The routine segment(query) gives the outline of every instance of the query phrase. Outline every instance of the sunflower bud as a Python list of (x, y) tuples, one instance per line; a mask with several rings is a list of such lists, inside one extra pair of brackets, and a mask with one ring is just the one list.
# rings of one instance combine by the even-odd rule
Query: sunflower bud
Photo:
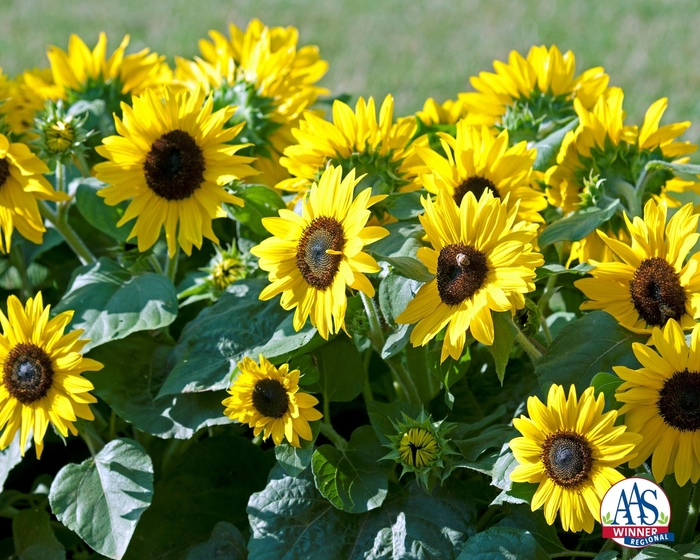
[(92, 135), (92, 131), (86, 131), (84, 127), (87, 117), (87, 113), (73, 114), (70, 109), (65, 109), (63, 103), (60, 99), (57, 103), (47, 102), (45, 111), (35, 119), (35, 133), (39, 136), (34, 142), (39, 148), (41, 158), (46, 161), (66, 163), (73, 157), (82, 159), (85, 149), (85, 141)]

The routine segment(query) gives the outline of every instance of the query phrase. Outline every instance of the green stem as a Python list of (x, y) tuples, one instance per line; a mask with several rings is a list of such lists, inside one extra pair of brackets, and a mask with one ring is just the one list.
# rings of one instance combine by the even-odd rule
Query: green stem
[(329, 422), (322, 422), (320, 425), (320, 433), (322, 434), (333, 443), (334, 446), (340, 450), (343, 450), (347, 447), (348, 443), (333, 427)]
[(398, 382), (403, 391), (408, 402), (415, 405), (421, 405), (422, 403), (419, 392), (408, 370), (400, 363), (397, 360), (389, 359), (385, 361), (391, 370), (395, 380)]
[(547, 324), (546, 317), (542, 316), (541, 319), (541, 324), (543, 332), (544, 335), (548, 346), (552, 346), (551, 345), (553, 341), (551, 333), (548, 325)]
[(28, 277), (26, 264), (20, 248), (16, 245), (13, 245), (10, 251), (9, 258), (11, 263), (17, 270), (20, 276), (21, 284), (20, 296), (22, 301), (25, 303), (27, 299), (32, 296), (31, 285)]
[(683, 543), (692, 541), (700, 512), (700, 487), (696, 484), (693, 489), (692, 499), (688, 508), (687, 514), (679, 542)]
[(61, 235), (69, 246), (78, 257), (82, 264), (86, 265), (95, 263), (96, 259), (89, 249), (68, 223), (66, 219), (62, 220), (59, 217), (58, 212), (54, 211), (44, 200), (37, 200), (41, 214), (48, 220)]
[(614, 178), (608, 182), (611, 194), (613, 194), (625, 200), (627, 204), (627, 209), (631, 217), (641, 216), (642, 212), (641, 202), (641, 198), (638, 198), (638, 193), (633, 185), (622, 179)]
[(567, 551), (555, 553), (548, 556), (551, 558), (576, 557), (581, 557), (594, 558), (599, 554), (594, 552), (580, 551), (573, 551), (567, 550)]
[(175, 252), (172, 257), (168, 256), (168, 258), (165, 273), (172, 282), (175, 283), (175, 279), (177, 271), (178, 263), (179, 251), (179, 247), (177, 247)]
[(117, 415), (113, 409), (110, 416), (109, 433), (110, 441), (116, 439), (117, 435), (116, 424)]
[(363, 388), (363, 396), (366, 403), (373, 402), (374, 398), (369, 377), (369, 366), (371, 358), (372, 352), (371, 348), (365, 351), (363, 358), (363, 362), (365, 374), (365, 380)]
[(164, 274), (163, 268), (155, 255), (156, 254), (151, 253), (149, 256), (148, 260), (151, 265), (156, 273), (160, 274)]
[(519, 345), (524, 349), (534, 363), (541, 358), (542, 358), (543, 354), (523, 332), (518, 328), (516, 336), (516, 339)]
[(362, 292), (359, 293), (369, 322), (369, 338), (376, 352), (380, 354), (380, 356), (385, 343), (385, 339), (383, 333), (374, 300)]

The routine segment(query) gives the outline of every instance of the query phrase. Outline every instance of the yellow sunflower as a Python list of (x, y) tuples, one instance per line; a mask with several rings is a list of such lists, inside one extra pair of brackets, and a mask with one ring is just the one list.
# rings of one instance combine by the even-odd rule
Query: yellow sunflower
[(508, 130), (503, 130), (496, 138), (487, 126), (471, 126), (463, 119), (456, 124), (456, 138), (444, 133), (438, 133), (446, 158), (441, 156), (437, 151), (419, 146), (414, 147), (416, 152), (426, 165), (428, 171), (420, 177), (421, 184), (431, 193), (446, 192), (459, 205), (467, 192), (472, 192), (477, 200), (486, 189), (499, 199), (508, 196), (508, 210), (519, 203), (517, 219), (533, 222), (545, 222), (538, 212), (547, 208), (547, 202), (543, 193), (531, 187), (532, 166), (536, 156), (536, 149), (528, 149), (524, 141), (508, 149)]
[[(599, 262), (606, 262), (621, 261), (617, 255), (603, 240), (596, 230), (582, 239), (571, 243), (568, 260), (566, 266), (569, 267), (573, 262), (596, 264)], [(604, 233), (610, 238), (629, 244), (631, 240), (628, 234), (622, 227), (616, 234), (610, 229)]]
[(216, 108), (231, 104), (239, 107), (232, 120), (235, 124), (243, 120), (247, 124), (241, 134), (243, 141), (254, 143), (250, 153), (258, 158), (253, 166), (262, 173), (255, 180), (273, 186), (290, 175), (278, 163), (283, 150), (295, 141), (290, 132), (304, 111), (312, 106), (320, 95), (330, 93), (327, 89), (315, 85), (327, 71), (328, 63), (320, 58), (318, 46), (298, 47), (298, 30), (293, 27), (268, 27), (255, 18), (244, 32), (231, 23), (229, 29), (231, 40), (216, 31), (209, 31), (211, 41), (201, 40), (199, 46), (203, 58), (197, 57), (192, 61), (177, 57), (175, 79), (189, 88), (200, 86), (213, 93)]
[(652, 453), (652, 473), (657, 482), (661, 482), (667, 474), (675, 473), (676, 482), (682, 487), (690, 479), (694, 485), (700, 478), (700, 326), (696, 325), (693, 329), (688, 347), (683, 331), (676, 321), (667, 321), (663, 329), (653, 328), (650, 342), (656, 349), (637, 343), (633, 344), (633, 351), (642, 368), (635, 370), (621, 366), (612, 368), (624, 382), (616, 391), (615, 398), (623, 404), (619, 411), (630, 430), (640, 433), (644, 439), (637, 447), (638, 455), (629, 462), (631, 468), (639, 467)]
[(37, 137), (29, 131), (34, 127), (34, 119), (37, 113), (44, 109), (45, 99), (27, 82), (34, 77), (41, 79), (43, 83), (52, 84), (52, 77), (49, 69), (34, 69), (26, 71), (7, 83), (7, 95), (0, 94), (0, 99), (6, 97), (6, 102), (0, 105), (0, 113), (9, 127), (10, 131), (18, 135), (29, 134), (26, 138)]
[(65, 201), (70, 197), (64, 193), (55, 191), (51, 185), (42, 175), (50, 171), (45, 163), (32, 153), (24, 143), (10, 143), (6, 136), (0, 134), (0, 228), (3, 232), (0, 236), (0, 251), (5, 253), (10, 251), (12, 232), (16, 228), (22, 236), (36, 244), (41, 244), (46, 230), (38, 206), (37, 200)]
[(110, 186), (98, 191), (108, 205), (115, 205), (127, 199), (132, 199), (118, 226), (137, 218), (128, 238), (138, 237), (138, 251), (145, 251), (155, 244), (164, 225), (170, 257), (175, 254), (178, 242), (187, 255), (191, 254), (193, 245), (200, 249), (204, 237), (219, 243), (212, 229), (212, 219), (226, 216), (221, 203), (243, 205), (243, 201), (227, 192), (223, 186), (235, 179), (246, 177), (257, 173), (248, 165), (253, 158), (233, 155), (246, 145), (227, 145), (242, 128), (242, 124), (224, 130), (224, 124), (236, 109), (230, 107), (213, 113), (211, 96), (205, 102), (202, 90), (175, 92), (165, 87), (162, 97), (151, 90), (133, 99), (133, 108), (122, 102), (123, 120), (114, 117), (118, 136), (106, 137), (96, 151), (108, 160), (95, 166), (96, 177)]
[(284, 438), (294, 447), (300, 448), (299, 438), (312, 441), (313, 437), (309, 421), (319, 420), (323, 415), (313, 407), (320, 402), (310, 394), (299, 391), (299, 370), (289, 371), (289, 363), (276, 368), (261, 353), (259, 365), (247, 356), (237, 365), (240, 371), (229, 390), (230, 396), (221, 403), (226, 406), (225, 415), (241, 423), (246, 423), (253, 429), (256, 437), (263, 431), (263, 439), (268, 439), (271, 435), (275, 445), (281, 444)]
[(536, 235), (538, 225), (525, 222), (516, 222), (517, 204), (508, 210), (508, 200), (501, 201), (488, 191), (484, 192), (478, 202), (472, 192), (467, 192), (459, 207), (445, 191), (440, 191), (434, 203), (429, 196), (421, 199), (426, 212), (419, 218), (433, 248), (422, 247), (416, 255), (436, 278), (421, 286), (416, 296), (396, 319), (396, 323), (417, 323), (409, 338), (414, 346), (425, 345), (447, 326), (442, 348), (441, 362), (450, 356), (458, 360), (464, 348), (467, 329), (477, 341), (490, 346), (494, 341), (494, 328), (491, 312), (513, 311), (525, 307), (524, 294), (534, 290), (535, 268), (544, 264), (542, 256), (534, 251), (532, 243)]
[(416, 117), (426, 126), (449, 125), (453, 125), (466, 115), (466, 110), (462, 101), (458, 100), (447, 100), (441, 104), (437, 103), (433, 98), (429, 98), (425, 102), (422, 110), (416, 113)]
[(522, 416), (513, 420), (514, 427), (524, 436), (511, 440), (510, 446), (519, 465), (511, 472), (510, 479), (515, 482), (540, 483), (531, 503), (532, 512), (543, 506), (547, 524), (553, 524), (559, 511), (564, 531), (578, 532), (582, 530), (592, 533), (595, 520), (600, 521), (600, 506), (602, 498), (610, 487), (625, 477), (615, 468), (636, 455), (635, 448), (642, 439), (639, 434), (628, 432), (625, 425), (614, 425), (619, 413), (614, 410), (604, 413), (604, 396), (600, 393), (596, 399), (593, 388), (587, 388), (578, 400), (574, 384), (570, 389), (567, 400), (564, 388), (553, 384), (549, 390), (546, 406), (535, 396), (528, 397), (527, 407), (530, 418)]
[(296, 308), (293, 325), (298, 332), (309, 317), (321, 336), (326, 339), (343, 328), (347, 304), (346, 287), (361, 291), (372, 298), (375, 290), (365, 273), (379, 272), (380, 268), (374, 259), (362, 250), (365, 246), (383, 238), (390, 232), (381, 227), (364, 227), (370, 216), (369, 207), (383, 199), (383, 195), (371, 197), (371, 189), (365, 189), (353, 199), (353, 189), (360, 181), (353, 170), (342, 179), (342, 168), (329, 166), (321, 176), (318, 183), (312, 186), (308, 198), (301, 202), (301, 216), (289, 210), (279, 210), (279, 217), (263, 218), (263, 226), (274, 235), (252, 249), (251, 253), (259, 257), (259, 267), (268, 272), (271, 284), (260, 293), (260, 299), (268, 300), (281, 293), (281, 306), (287, 310)]
[(83, 332), (80, 328), (64, 335), (64, 330), (73, 317), (73, 311), (63, 312), (49, 320), (50, 306), (43, 307), (42, 295), (40, 291), (34, 298), (29, 298), (24, 308), (16, 296), (10, 296), (7, 301), (7, 316), (0, 311), (0, 322), (3, 332), (0, 336), (0, 361), (2, 365), (2, 381), (0, 385), (0, 427), (3, 431), (0, 437), (0, 449), (6, 448), (14, 439), (16, 432), (20, 430), (20, 448), (23, 455), (31, 430), (38, 459), (43, 451), (43, 441), (49, 422), (65, 437), (70, 433), (77, 436), (77, 431), (73, 423), (78, 418), (94, 420), (89, 404), (97, 401), (89, 392), (95, 387), (80, 375), (86, 371), (100, 371), (104, 365), (96, 361), (82, 356), (81, 350), (88, 341), (80, 338)]
[(601, 309), (613, 315), (622, 326), (637, 333), (651, 333), (653, 327), (663, 327), (670, 318), (678, 321), (683, 329), (691, 329), (700, 314), (700, 253), (695, 253), (686, 264), (686, 258), (700, 236), (696, 231), (700, 215), (694, 214), (692, 204), (685, 205), (666, 223), (667, 209), (665, 204), (649, 200), (644, 208), (644, 219), (637, 217), (631, 223), (625, 214), (625, 221), (632, 240), (630, 244), (609, 237), (598, 229), (598, 234), (609, 248), (619, 257), (620, 262), (599, 262), (589, 273), (594, 277), (579, 280), (574, 284), (591, 300), (580, 305), (583, 310)]
[(609, 79), (601, 67), (592, 68), (575, 77), (575, 56), (570, 50), (562, 55), (557, 47), (533, 46), (525, 58), (516, 51), (511, 51), (507, 64), (499, 61), (494, 62), (495, 73), (481, 72), (478, 77), (469, 79), (476, 92), (462, 93), (458, 96), (469, 115), (468, 119), (471, 123), (507, 129), (513, 142), (524, 140), (533, 141), (542, 139), (575, 116), (573, 100), (577, 98), (584, 108), (590, 109), (607, 88)]

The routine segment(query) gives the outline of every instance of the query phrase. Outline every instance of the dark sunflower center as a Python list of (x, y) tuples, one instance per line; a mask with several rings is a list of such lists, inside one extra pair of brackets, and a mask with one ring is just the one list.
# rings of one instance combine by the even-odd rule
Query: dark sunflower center
[(199, 188), (204, 180), (205, 163), (202, 150), (188, 133), (181, 130), (173, 130), (163, 135), (153, 143), (144, 163), (144, 173), (148, 187), (157, 195), (168, 200), (182, 200), (188, 198)]
[(667, 379), (659, 393), (659, 398), (657, 405), (660, 415), (666, 424), (680, 431), (696, 431), (700, 429), (700, 373), (696, 371), (691, 372), (687, 369), (673, 373), (671, 378)]
[(257, 411), (264, 416), (271, 418), (281, 418), (289, 409), (289, 398), (285, 388), (277, 379), (261, 379), (255, 385), (252, 396), (253, 404)]
[(492, 192), (494, 196), (500, 198), (499, 193), (494, 183), (487, 178), (479, 176), (473, 176), (468, 178), (455, 188), (453, 198), (457, 205), (461, 205), (462, 200), (467, 192), (472, 192), (477, 200), (478, 201), (484, 192), (487, 190)]
[(10, 171), (9, 164), (5, 158), (0, 159), (0, 187), (2, 187), (10, 176)]
[(559, 431), (548, 436), (543, 445), (541, 457), (548, 476), (556, 484), (562, 487), (571, 488), (577, 486), (587, 478), (592, 468), (592, 452), (586, 439), (577, 433), (569, 431)]
[(22, 343), (17, 345), (11, 350), (6, 358), (3, 368), (3, 382), (11, 396), (23, 404), (30, 404), (45, 397), (52, 386), (54, 373), (51, 360), (44, 350), (31, 343)]
[(673, 318), (680, 321), (681, 316), (685, 313), (685, 307), (687, 295), (674, 268), (664, 258), (654, 257), (643, 261), (635, 272), (633, 278), (630, 282), (630, 292), (635, 309), (648, 325), (663, 327), (669, 319)]
[(313, 220), (305, 229), (297, 246), (296, 263), (299, 270), (308, 284), (319, 290), (324, 291), (331, 286), (339, 268), (342, 258), (342, 254), (328, 254), (328, 250), (342, 252), (345, 245), (344, 231), (342, 225), (333, 218), (325, 217), (320, 217)]
[(488, 273), (487, 256), (470, 245), (452, 244), (442, 248), (438, 257), (437, 268), (437, 281), (438, 291), (441, 299), (446, 305), (454, 306), (471, 297), (483, 286)]

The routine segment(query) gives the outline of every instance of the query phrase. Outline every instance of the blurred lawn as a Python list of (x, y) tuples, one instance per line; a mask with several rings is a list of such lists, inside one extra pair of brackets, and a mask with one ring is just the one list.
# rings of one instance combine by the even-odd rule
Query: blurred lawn
[(491, 70), (493, 59), (505, 59), (512, 48), (525, 53), (532, 44), (557, 44), (562, 50), (573, 49), (580, 69), (601, 64), (611, 76), (613, 85), (624, 87), (629, 122), (639, 122), (650, 102), (667, 95), (671, 103), (665, 120), (696, 120), (687, 137), (696, 142), (700, 135), (700, 5), (696, 0), (572, 1), (559, 0), (491, 1), (465, 0), (307, 0), (151, 0), (0, 0), (0, 66), (10, 75), (30, 66), (46, 66), (45, 46), (51, 43), (66, 48), (69, 33), (76, 32), (92, 47), (100, 30), (108, 32), (111, 51), (126, 32), (132, 35), (132, 52), (145, 46), (169, 55), (193, 56), (197, 51), (197, 41), (211, 29), (225, 30), (229, 20), (245, 27), (249, 19), (257, 16), (270, 25), (293, 25), (300, 29), (301, 44), (318, 43), (324, 58), (330, 62), (330, 70), (322, 82), (335, 93), (379, 96), (394, 93), (399, 113), (417, 111), (428, 96), (442, 100), (469, 89), (468, 78), (481, 70)]

